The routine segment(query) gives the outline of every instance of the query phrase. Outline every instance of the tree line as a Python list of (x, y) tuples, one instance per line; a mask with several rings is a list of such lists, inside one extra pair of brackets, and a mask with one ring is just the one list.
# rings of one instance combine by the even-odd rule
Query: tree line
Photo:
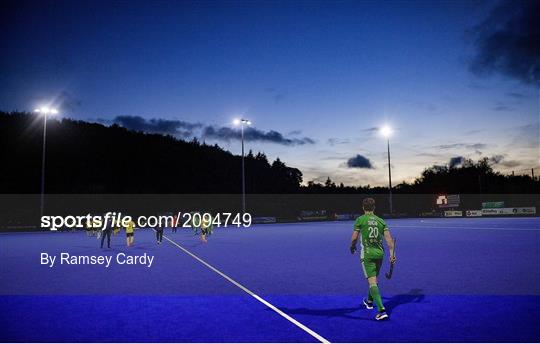
[[(47, 120), (46, 161), (46, 193), (69, 193), (116, 194), (137, 193), (150, 194), (229, 193), (241, 193), (241, 157), (226, 151), (217, 145), (208, 145), (197, 140), (185, 141), (169, 136), (131, 131), (114, 124), (109, 126), (64, 118), (60, 120), (52, 119)], [(30, 113), (18, 112), (0, 112), (0, 193), (40, 193), (43, 134), (43, 119)], [(245, 158), (246, 169), (249, 173), (245, 188), (252, 193), (292, 193), (299, 192), (303, 174), (297, 169), (289, 167), (279, 159), (269, 162), (265, 154), (249, 152)]]
[[(186, 141), (170, 136), (131, 131), (114, 124), (110, 126), (64, 118), (60, 120), (51, 119), (47, 122), (46, 193), (111, 194), (236, 194), (241, 192), (241, 158), (216, 145), (209, 145), (196, 140)], [(36, 194), (40, 192), (43, 119), (30, 113), (20, 112), (0, 112), (0, 193)], [(508, 176), (494, 171), (487, 157), (478, 161), (466, 160), (459, 167), (433, 166), (425, 169), (414, 182), (398, 184), (392, 191), (397, 194), (469, 193), (540, 193), (540, 182), (528, 176)], [(388, 193), (388, 188), (382, 187), (337, 185), (328, 178), (325, 184), (310, 182), (304, 185), (302, 171), (288, 166), (278, 158), (271, 163), (263, 152), (255, 154), (251, 151), (245, 156), (246, 178), (246, 192), (253, 194), (378, 194)]]

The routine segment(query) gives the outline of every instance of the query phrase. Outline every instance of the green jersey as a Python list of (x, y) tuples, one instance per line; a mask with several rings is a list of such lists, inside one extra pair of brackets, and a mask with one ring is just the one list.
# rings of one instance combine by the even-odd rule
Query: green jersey
[(382, 259), (384, 256), (383, 242), (384, 231), (388, 229), (384, 220), (375, 215), (370, 213), (371, 214), (365, 214), (357, 218), (354, 225), (354, 230), (360, 232), (361, 248), (362, 249), (361, 256), (362, 258), (375, 259)]

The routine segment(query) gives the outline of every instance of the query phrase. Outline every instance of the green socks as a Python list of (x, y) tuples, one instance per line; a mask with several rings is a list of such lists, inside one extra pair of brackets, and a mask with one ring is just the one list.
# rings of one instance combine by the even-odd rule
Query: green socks
[(377, 284), (373, 284), (375, 285), (371, 285), (369, 289), (369, 294), (370, 296), (374, 301), (376, 305), (379, 312), (381, 312), (385, 310), (384, 305), (383, 307), (381, 296)]

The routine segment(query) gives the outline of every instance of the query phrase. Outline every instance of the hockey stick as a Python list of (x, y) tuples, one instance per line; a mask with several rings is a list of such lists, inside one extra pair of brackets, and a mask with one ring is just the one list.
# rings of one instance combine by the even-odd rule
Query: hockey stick
[[(385, 276), (387, 279), (391, 279), (393, 273), (394, 263), (390, 263), (390, 269), (385, 275)], [(392, 257), (395, 257), (396, 242), (396, 238), (395, 237), (393, 241), (394, 243), (394, 248), (392, 253)]]

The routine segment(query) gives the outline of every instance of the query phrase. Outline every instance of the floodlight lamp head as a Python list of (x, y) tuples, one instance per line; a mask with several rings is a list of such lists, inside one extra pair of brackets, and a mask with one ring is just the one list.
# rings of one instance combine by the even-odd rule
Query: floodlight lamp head
[(34, 112), (45, 115), (54, 115), (58, 114), (58, 110), (54, 108), (45, 107), (41, 107), (36, 109), (35, 108)]
[(383, 137), (388, 138), (390, 137), (393, 132), (392, 128), (387, 125), (384, 125), (384, 126), (380, 128), (380, 133)]

